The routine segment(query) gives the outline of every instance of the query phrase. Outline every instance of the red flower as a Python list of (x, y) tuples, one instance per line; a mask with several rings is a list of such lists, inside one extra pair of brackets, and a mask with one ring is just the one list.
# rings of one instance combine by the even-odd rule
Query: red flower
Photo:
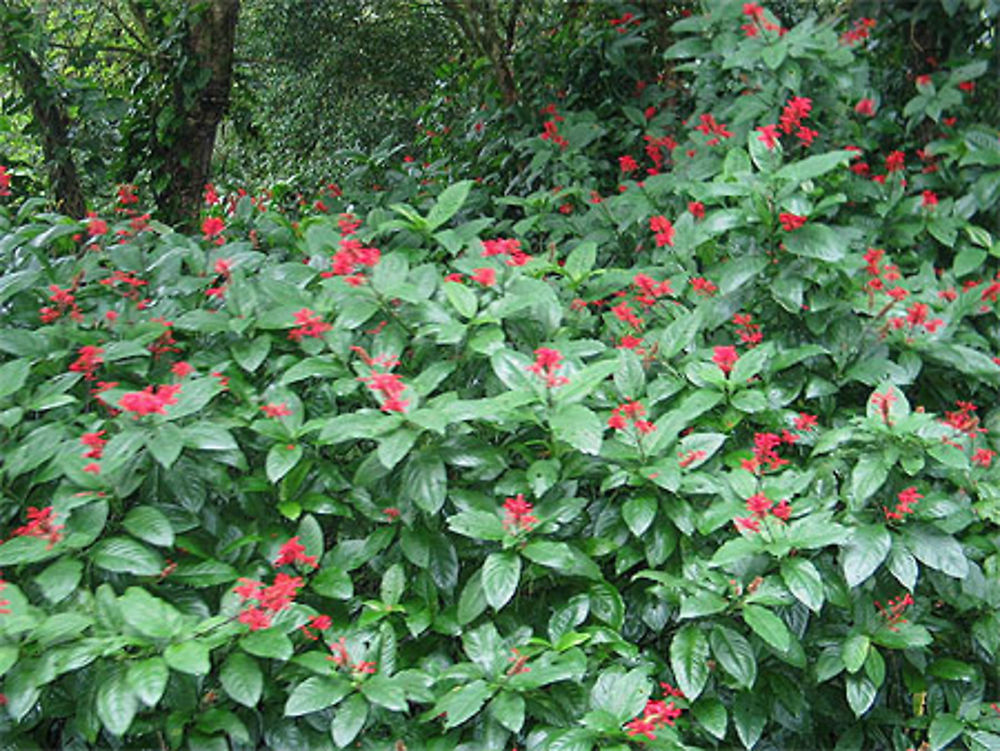
[(766, 516), (768, 511), (772, 508), (773, 504), (763, 493), (757, 493), (748, 498), (746, 505), (747, 511), (751, 513), (754, 518), (762, 519)]
[(272, 418), (277, 418), (291, 415), (292, 411), (287, 407), (287, 403), (278, 404), (270, 404), (262, 405), (260, 409), (264, 412), (267, 417)]
[(307, 308), (304, 308), (293, 314), (297, 326), (290, 331), (288, 337), (294, 341), (300, 341), (305, 337), (310, 337), (319, 338), (326, 332), (332, 329), (332, 325), (322, 321), (318, 315), (313, 311)]
[(795, 429), (810, 433), (818, 424), (818, 418), (814, 415), (800, 412), (794, 421), (794, 425)]
[(638, 164), (632, 156), (628, 155), (625, 155), (618, 158), (618, 160), (621, 172), (625, 174), (629, 174), (638, 169)]
[(779, 141), (779, 136), (777, 130), (777, 125), (771, 124), (755, 128), (760, 134), (757, 139), (762, 142), (768, 150), (773, 150)]
[(9, 189), (11, 181), (11, 175), (8, 171), (8, 167), (0, 165), (0, 197), (12, 195)]
[(194, 368), (188, 363), (184, 361), (180, 361), (173, 364), (170, 371), (176, 376), (180, 378), (186, 377), (194, 372)]
[(871, 117), (875, 115), (875, 104), (873, 100), (869, 98), (862, 98), (855, 106), (855, 112), (858, 114)]
[(915, 82), (918, 87), (926, 87), (931, 85), (932, 81), (931, 76), (927, 74), (923, 74), (916, 77)]
[(807, 217), (788, 213), (779, 213), (779, 220), (784, 231), (790, 232), (802, 227), (807, 222)]
[(711, 297), (717, 290), (716, 285), (707, 279), (700, 277), (691, 277), (690, 282), (696, 294)]
[(993, 459), (996, 455), (996, 452), (989, 449), (980, 448), (975, 451), (971, 459), (972, 462), (983, 467), (989, 467)]
[(91, 462), (83, 467), (83, 471), (87, 473), (100, 474), (101, 469), (99, 464), (95, 462)]
[(106, 431), (102, 430), (96, 432), (84, 433), (79, 441), (90, 450), (81, 455), (85, 458), (102, 459), (103, 449), (108, 441), (102, 437)]
[(474, 269), (474, 273), (469, 278), (484, 286), (489, 287), (494, 285), (496, 281), (496, 271), (492, 268), (487, 267)]
[(61, 531), (65, 528), (61, 525), (55, 525), (57, 515), (51, 506), (40, 509), (30, 505), (27, 511), (27, 524), (17, 528), (11, 533), (11, 537), (22, 536), (45, 538), (49, 540), (48, 549), (62, 539)]
[(887, 172), (891, 172), (903, 170), (905, 166), (905, 155), (903, 151), (895, 150), (888, 155), (885, 160)]
[(938, 197), (932, 190), (924, 190), (922, 193), (922, 197), (921, 208), (932, 208), (938, 205)]
[(791, 513), (791, 507), (788, 503), (787, 499), (783, 499), (782, 501), (771, 509), (772, 515), (781, 520), (786, 522), (789, 518)]
[(502, 524), (506, 530), (515, 533), (519, 531), (530, 531), (539, 520), (532, 515), (533, 508), (530, 502), (525, 501), (523, 493), (519, 493), (514, 497), (507, 497), (504, 502), (505, 518)]
[(958, 84), (958, 88), (963, 91), (970, 93), (974, 91), (976, 85), (974, 81), (963, 81)]
[(225, 224), (224, 220), (218, 217), (206, 217), (202, 223), (201, 228), (203, 234), (205, 238), (213, 238), (225, 230)]
[(898, 502), (893, 512), (884, 507), (883, 508), (887, 520), (901, 520), (904, 515), (915, 513), (912, 507), (918, 500), (924, 497), (917, 491), (916, 487), (912, 486), (898, 493), (897, 496)]
[(269, 628), (271, 624), (270, 616), (265, 612), (255, 607), (251, 607), (242, 611), (238, 617), (238, 621), (249, 626), (250, 631), (255, 631)]
[(154, 394), (154, 386), (149, 386), (139, 392), (128, 392), (121, 397), (117, 405), (125, 411), (133, 413), (135, 420), (140, 416), (151, 414), (166, 414), (166, 406), (178, 403), (176, 395), (182, 387), (178, 384), (173, 385), (161, 385), (157, 387)]
[(747, 531), (753, 533), (760, 533), (760, 522), (752, 517), (738, 517), (734, 519), (734, 523), (738, 531)]
[(694, 218), (699, 220), (705, 218), (705, 207), (703, 203), (695, 201), (688, 203), (688, 210)]
[(526, 369), (545, 378), (547, 387), (556, 387), (564, 385), (569, 382), (568, 378), (556, 375), (555, 371), (562, 368), (562, 355), (558, 350), (547, 348), (538, 348), (534, 352), (536, 358), (534, 363)]
[(103, 361), (101, 356), (104, 351), (103, 348), (91, 346), (83, 346), (78, 351), (78, 358), (69, 367), (69, 371), (74, 372), (81, 372), (85, 380), (93, 380), (94, 376), (94, 372)]
[(715, 346), (712, 361), (726, 374), (730, 373), (739, 356), (734, 346)]
[(796, 134), (797, 138), (799, 139), (803, 146), (808, 147), (812, 145), (814, 140), (819, 135), (818, 131), (803, 126), (799, 128)]
[(305, 555), (305, 547), (299, 541), (299, 536), (291, 537), (280, 549), (278, 558), (275, 560), (274, 565), (279, 566), (288, 564), (301, 563), (314, 568), (318, 566), (316, 556), (309, 556)]
[(93, 237), (104, 235), (108, 232), (108, 226), (106, 222), (98, 218), (96, 214), (91, 211), (88, 215), (89, 220), (87, 227), (87, 231), (90, 236)]
[(649, 223), (650, 228), (655, 234), (657, 248), (665, 245), (674, 246), (674, 240), (675, 230), (672, 224), (666, 217), (659, 215), (650, 218)]

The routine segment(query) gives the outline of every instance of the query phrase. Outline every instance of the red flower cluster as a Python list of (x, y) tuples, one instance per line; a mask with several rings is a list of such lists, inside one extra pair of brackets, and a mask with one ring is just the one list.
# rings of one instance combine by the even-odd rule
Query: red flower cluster
[(921, 208), (932, 208), (937, 206), (939, 202), (936, 193), (930, 190), (923, 190), (922, 195)]
[(870, 37), (870, 31), (876, 24), (875, 20), (870, 18), (861, 18), (855, 20), (852, 28), (842, 34), (840, 38), (840, 43), (847, 46), (851, 46)]
[(712, 297), (717, 290), (717, 286), (710, 281), (702, 277), (692, 277), (689, 282), (697, 295)]
[(777, 125), (771, 124), (768, 125), (760, 126), (755, 129), (760, 133), (758, 140), (763, 143), (768, 150), (773, 150), (779, 141), (779, 136), (777, 130)]
[(697, 221), (705, 218), (705, 206), (702, 202), (694, 201), (688, 203), (688, 211)]
[(62, 539), (61, 531), (65, 529), (63, 525), (55, 525), (57, 515), (51, 505), (42, 509), (30, 506), (27, 511), (28, 523), (12, 531), (11, 538), (21, 536), (43, 538), (48, 540), (47, 548), (51, 548)]
[(11, 196), (10, 186), (11, 182), (11, 175), (6, 166), (0, 165), (0, 197)]
[(887, 520), (901, 520), (905, 515), (914, 513), (912, 506), (923, 497), (917, 490), (915, 486), (911, 486), (897, 494), (898, 502), (894, 510), (890, 510), (883, 505), (883, 510)]
[(225, 237), (221, 234), (225, 229), (225, 223), (223, 219), (219, 217), (207, 217), (203, 221), (201, 227), (204, 238), (213, 242), (217, 245), (222, 245), (225, 241)]
[(905, 155), (903, 151), (893, 150), (886, 158), (885, 162), (887, 172), (901, 171), (905, 169)]
[(637, 295), (636, 300), (643, 306), (648, 308), (655, 304), (658, 298), (673, 294), (669, 280), (658, 282), (651, 277), (642, 273), (638, 273), (633, 278), (633, 283), (637, 290)]
[(640, 19), (634, 16), (634, 14), (630, 12), (626, 12), (619, 18), (614, 18), (609, 21), (610, 25), (617, 28), (615, 29), (620, 33), (626, 33), (628, 25), (637, 25), (641, 23)]
[(870, 400), (875, 407), (881, 419), (886, 426), (894, 425), (890, 419), (890, 410), (891, 404), (895, 403), (897, 399), (893, 392), (888, 388), (885, 394), (873, 393)]
[(505, 516), (503, 523), (504, 529), (513, 534), (523, 531), (531, 531), (538, 520), (532, 513), (533, 509), (532, 504), (524, 499), (523, 493), (519, 493), (514, 497), (507, 497), (503, 505)]
[(300, 341), (305, 337), (309, 337), (320, 338), (326, 332), (332, 329), (332, 325), (321, 320), (318, 314), (308, 308), (304, 308), (294, 313), (296, 327), (289, 332), (288, 338), (294, 341)]
[(659, 247), (666, 245), (673, 247), (674, 243), (675, 229), (672, 224), (666, 217), (659, 215), (650, 218), (649, 223), (650, 228), (655, 234), (656, 246)]
[(794, 429), (806, 432), (810, 432), (818, 425), (818, 419), (815, 415), (811, 415), (806, 413), (801, 412), (794, 418)]
[(557, 375), (556, 371), (562, 368), (562, 355), (558, 350), (547, 348), (539, 348), (534, 351), (535, 362), (526, 369), (544, 378), (546, 383), (547, 387), (557, 387), (569, 383), (569, 378)]
[(406, 388), (398, 374), (388, 372), (398, 364), (398, 359), (385, 356), (371, 358), (361, 347), (351, 347), (353, 351), (358, 352), (367, 365), (372, 369), (372, 373), (366, 377), (357, 377), (359, 381), (366, 383), (371, 391), (379, 393), (384, 397), (380, 408), (387, 412), (405, 412), (410, 400), (400, 400), (399, 397)]
[(710, 135), (715, 136), (705, 143), (711, 146), (719, 144), (719, 138), (728, 138), (732, 136), (731, 132), (727, 130), (727, 126), (716, 121), (713, 115), (709, 114), (703, 114), (699, 116), (700, 124), (694, 127), (694, 129), (706, 135)]
[(94, 432), (85, 433), (81, 436), (80, 441), (89, 450), (82, 454), (83, 458), (101, 459), (103, 454), (103, 449), (108, 441), (102, 437), (106, 431), (102, 430)]
[(972, 463), (976, 464), (985, 468), (988, 468), (997, 454), (995, 451), (989, 449), (982, 448), (976, 449), (971, 458)]
[(470, 279), (486, 287), (492, 287), (496, 282), (496, 273), (495, 269), (487, 267), (474, 269), (474, 273), (470, 275)]
[(269, 418), (278, 418), (291, 415), (292, 411), (287, 407), (287, 403), (284, 402), (280, 404), (270, 404), (262, 405), (260, 409)]
[(82, 373), (85, 380), (93, 380), (96, 369), (104, 361), (101, 356), (104, 352), (103, 348), (91, 346), (83, 346), (78, 351), (78, 358), (69, 367), (69, 371)]
[(643, 328), (644, 322), (626, 302), (622, 301), (619, 305), (611, 307), (611, 312), (621, 321), (630, 325), (637, 330)]
[(622, 173), (627, 175), (637, 170), (639, 166), (633, 157), (629, 155), (625, 155), (618, 158), (619, 166)]
[(799, 438), (786, 431), (783, 437), (773, 433), (754, 433), (753, 459), (740, 461), (742, 468), (755, 474), (759, 473), (762, 469), (775, 470), (789, 463), (786, 459), (781, 458), (777, 453), (777, 447), (784, 443), (793, 443)]
[(856, 113), (860, 115), (871, 117), (875, 115), (875, 102), (870, 98), (861, 98), (854, 107)]
[(341, 637), (338, 641), (330, 645), (330, 649), (334, 653), (326, 658), (335, 663), (338, 667), (345, 666), (349, 668), (353, 672), (361, 674), (374, 674), (376, 671), (376, 663), (368, 661), (361, 661), (357, 663), (353, 663), (347, 650), (345, 637)]
[(166, 414), (166, 406), (178, 403), (176, 395), (181, 389), (181, 384), (163, 385), (155, 387), (151, 385), (141, 391), (125, 393), (117, 403), (122, 410), (133, 413), (134, 419), (149, 414)]
[(930, 333), (934, 332), (945, 323), (941, 318), (935, 318), (928, 321), (928, 315), (930, 308), (926, 303), (914, 303), (908, 308), (906, 317), (895, 317), (889, 320), (889, 325), (894, 329), (900, 329), (908, 325), (911, 332), (916, 326), (921, 326)]
[(760, 532), (760, 523), (769, 513), (776, 518), (784, 522), (789, 519), (792, 509), (785, 498), (776, 505), (762, 493), (757, 493), (748, 498), (746, 507), (751, 516), (735, 518), (734, 523), (737, 529), (756, 533)]
[(75, 300), (75, 284), (64, 290), (56, 285), (49, 285), (50, 296), (49, 301), (54, 302), (57, 307), (43, 307), (39, 309), (40, 320), (47, 324), (59, 319), (68, 311), (71, 319), (78, 323), (83, 321), (83, 316)]
[(785, 212), (786, 213), (780, 213), (778, 218), (784, 231), (789, 232), (799, 229), (806, 223), (808, 217), (793, 214)]
[[(645, 151), (647, 155), (653, 163), (655, 167), (647, 169), (647, 173), (651, 175), (657, 174), (662, 167), (664, 162), (664, 150), (670, 152), (678, 146), (677, 142), (670, 136), (655, 137), (647, 134), (643, 139), (648, 143), (645, 147)], [(647, 118), (651, 117), (653, 113), (647, 110)]]
[(311, 630), (323, 631), (329, 629), (332, 625), (332, 619), (326, 615), (311, 616), (309, 623), (299, 627), (299, 630), (309, 639), (315, 641), (319, 639), (319, 635)]
[(726, 345), (727, 346), (718, 346), (714, 347), (712, 361), (726, 374), (730, 373), (733, 367), (739, 358), (739, 355), (735, 347)]
[(239, 622), (248, 625), (251, 631), (261, 630), (270, 627), (273, 614), (289, 608), (303, 583), (302, 577), (293, 577), (278, 572), (272, 585), (266, 588), (263, 582), (240, 578), (242, 584), (233, 589), (245, 604), (253, 599), (257, 604), (244, 608), (238, 618)]
[(657, 428), (650, 422), (641, 418), (647, 413), (645, 409), (638, 401), (631, 401), (613, 408), (612, 414), (607, 423), (610, 428), (617, 430), (625, 430), (628, 424), (628, 420), (632, 421), (633, 426), (639, 435), (644, 435), (652, 432)]
[(627, 734), (632, 737), (641, 735), (652, 741), (656, 739), (655, 731), (667, 725), (674, 726), (677, 718), (681, 715), (682, 711), (673, 701), (667, 702), (660, 700), (648, 700), (642, 716), (634, 719), (625, 724)]
[(185, 361), (178, 361), (171, 366), (171, 373), (179, 378), (184, 378), (190, 375), (194, 372), (195, 368)]
[(888, 609), (884, 608), (878, 601), (873, 602), (876, 608), (888, 627), (892, 631), (898, 631), (897, 624), (906, 622), (903, 613), (907, 607), (914, 604), (914, 602), (910, 593), (904, 595), (888, 601)]
[(483, 248), (482, 257), (488, 257), (502, 255), (507, 255), (506, 265), (514, 267), (525, 265), (528, 261), (532, 260), (532, 256), (522, 251), (520, 241), (515, 239), (498, 239), (494, 240), (486, 240), (482, 241)]
[(279, 556), (274, 562), (275, 566), (300, 563), (317, 569), (318, 565), (316, 556), (311, 556), (305, 555), (305, 546), (299, 542), (299, 535), (289, 539), (279, 550)]
[(681, 468), (685, 468), (698, 461), (706, 456), (706, 452), (702, 450), (689, 450), (686, 454), (678, 453), (679, 465)]
[(761, 325), (753, 323), (753, 319), (751, 314), (740, 314), (738, 313), (733, 316), (732, 322), (738, 327), (738, 336), (742, 342), (752, 348), (761, 343), (763, 337)]
[(988, 431), (984, 428), (980, 427), (979, 419), (973, 413), (979, 408), (974, 403), (958, 400), (955, 405), (959, 408), (957, 411), (946, 411), (944, 423), (974, 440), (978, 434), (984, 434)]
[(567, 148), (569, 143), (558, 131), (558, 123), (564, 121), (564, 118), (558, 114), (555, 103), (551, 103), (541, 110), (542, 114), (550, 115), (551, 119), (544, 122), (544, 130), (540, 137), (542, 140), (551, 141), (563, 149)]
[(87, 232), (91, 238), (105, 235), (108, 231), (108, 224), (103, 220), (99, 219), (97, 214), (94, 212), (88, 212), (87, 216), (89, 220), (87, 227)]

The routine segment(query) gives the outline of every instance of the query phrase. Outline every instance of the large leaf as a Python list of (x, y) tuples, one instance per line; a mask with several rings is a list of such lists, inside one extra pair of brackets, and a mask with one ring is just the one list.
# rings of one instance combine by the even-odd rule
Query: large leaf
[(844, 576), (849, 587), (854, 587), (868, 579), (878, 568), (887, 556), (892, 544), (888, 530), (882, 525), (857, 526), (849, 539), (842, 549), (842, 565)]
[(493, 553), (487, 556), (482, 568), (482, 586), (487, 601), (495, 611), (499, 611), (510, 599), (516, 591), (521, 571), (521, 559), (513, 550), (500, 553)]
[(780, 652), (785, 652), (790, 648), (792, 641), (792, 636), (786, 625), (779, 617), (769, 610), (759, 605), (748, 604), (743, 607), (743, 619), (752, 630), (766, 642)]
[(108, 732), (116, 736), (122, 736), (131, 725), (138, 708), (138, 701), (123, 669), (117, 667), (112, 674), (101, 681), (97, 689), (96, 706), (97, 715)]
[(259, 702), (263, 687), (263, 675), (257, 661), (248, 655), (241, 652), (234, 651), (228, 657), (222, 667), (220, 674), (220, 682), (229, 697), (240, 704), (249, 707), (254, 707)]
[(342, 700), (351, 690), (351, 684), (339, 676), (332, 676), (326, 677), (314, 676), (297, 685), (289, 695), (284, 708), (284, 716), (298, 716), (321, 710), (333, 705)]
[(720, 666), (742, 686), (747, 689), (752, 688), (756, 680), (757, 670), (756, 658), (750, 644), (741, 634), (724, 626), (718, 625), (711, 631), (710, 640), (713, 653)]
[(571, 404), (558, 408), (550, 418), (553, 435), (557, 438), (584, 453), (594, 455), (600, 453), (602, 441), (603, 426), (599, 417), (591, 410), (579, 404)]
[(460, 209), (465, 202), (473, 182), (469, 180), (462, 180), (451, 185), (439, 195), (435, 204), (431, 209), (426, 218), (426, 223), (429, 230), (433, 231), (451, 219)]
[(701, 628), (693, 624), (689, 624), (680, 629), (674, 636), (669, 649), (670, 664), (679, 687), (690, 701), (699, 696), (709, 677), (708, 661), (709, 657), (709, 642)]

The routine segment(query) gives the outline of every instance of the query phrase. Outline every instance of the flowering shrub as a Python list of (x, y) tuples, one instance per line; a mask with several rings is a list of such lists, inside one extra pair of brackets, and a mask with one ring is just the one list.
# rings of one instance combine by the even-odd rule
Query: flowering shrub
[[(669, 58), (691, 79), (683, 117), (658, 106), (666, 90), (652, 84), (601, 121), (566, 98), (517, 148), (532, 160), (519, 195), (431, 171), (433, 186), (387, 170), (382, 192), (360, 182), (323, 194), (323, 206), (295, 217), (259, 198), (208, 192), (201, 232), (187, 237), (142, 216), (135, 193), (124, 189), (119, 212), (63, 218), (13, 194), (0, 203), (0, 427), (0, 676), (0, 735), (17, 743), (58, 747), (478, 749), (886, 748), (995, 748), (1000, 742), (996, 657), (1000, 651), (996, 404), (1000, 375), (992, 192), (970, 186), (1000, 183), (995, 132), (971, 122), (942, 133), (918, 125), (935, 116), (927, 87), (971, 81), (986, 69), (973, 63), (916, 88), (905, 112), (858, 104), (873, 27), (866, 19), (789, 25), (760, 4), (720, 2), (677, 23)], [(603, 27), (586, 30), (587, 44), (639, 45), (648, 27), (643, 17), (611, 8)], [(729, 96), (720, 81), (739, 79), (749, 95)]]

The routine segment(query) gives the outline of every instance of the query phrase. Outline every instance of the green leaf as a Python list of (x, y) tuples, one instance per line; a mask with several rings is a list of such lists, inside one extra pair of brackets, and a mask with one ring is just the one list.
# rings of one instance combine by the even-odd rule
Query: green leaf
[(438, 453), (425, 449), (411, 455), (403, 468), (401, 489), (405, 497), (412, 501), (422, 510), (433, 516), (439, 512), (445, 501), (448, 483), (445, 466)]
[(590, 694), (590, 703), (592, 708), (606, 712), (614, 718), (616, 726), (621, 724), (641, 713), (651, 690), (651, 685), (644, 668), (636, 668), (626, 673), (620, 668), (612, 668), (602, 672), (595, 682)]
[(716, 697), (703, 697), (692, 705), (691, 711), (696, 721), (712, 735), (720, 741), (725, 737), (727, 725), (727, 714), (724, 704)]
[(939, 714), (934, 717), (928, 730), (927, 740), (930, 746), (930, 751), (940, 751), (946, 747), (965, 730), (965, 723), (955, 715), (949, 714)]
[(767, 721), (767, 713), (755, 694), (748, 692), (742, 692), (736, 697), (733, 707), (733, 719), (736, 730), (741, 742), (746, 750), (754, 747), (760, 738)]
[(928, 526), (914, 526), (906, 528), (904, 538), (908, 547), (915, 558), (929, 567), (955, 578), (962, 579), (969, 574), (969, 563), (961, 545), (953, 536)]
[(248, 655), (241, 652), (232, 652), (227, 658), (221, 669), (220, 680), (224, 690), (231, 699), (246, 707), (255, 707), (260, 699), (263, 686), (263, 675), (256, 660)]
[(759, 605), (747, 604), (743, 608), (743, 619), (752, 630), (763, 640), (780, 652), (788, 651), (792, 643), (792, 635), (782, 620), (771, 611)]
[(869, 637), (863, 634), (855, 634), (845, 639), (841, 648), (841, 654), (844, 665), (850, 674), (857, 673), (863, 666), (868, 656), (871, 643)]
[(494, 691), (483, 679), (477, 679), (464, 686), (453, 689), (440, 698), (430, 712), (435, 716), (446, 712), (445, 728), (449, 729), (457, 726), (477, 714)]
[(835, 169), (839, 166), (848, 164), (854, 154), (847, 150), (836, 150), (812, 156), (787, 164), (776, 173), (775, 177), (782, 179), (800, 183), (823, 175)]
[(231, 433), (226, 429), (207, 421), (203, 421), (184, 427), (182, 431), (184, 446), (199, 450), (210, 451), (235, 451), (239, 449), (237, 442)]
[(283, 660), (287, 660), (292, 656), (294, 649), (291, 641), (286, 635), (272, 628), (251, 632), (241, 638), (240, 643), (241, 648), (250, 654), (259, 657)]
[(449, 281), (444, 283), (443, 287), (447, 298), (449, 302), (459, 315), (466, 319), (471, 319), (474, 317), (478, 307), (478, 299), (475, 293), (462, 283), (457, 281), (453, 282)]
[(891, 538), (884, 525), (870, 525), (856, 527), (848, 541), (842, 548), (842, 567), (848, 587), (854, 587), (868, 579), (878, 568), (886, 558), (891, 547)]
[(735, 384), (744, 384), (763, 370), (772, 353), (772, 348), (766, 344), (750, 350), (739, 357), (732, 370), (730, 380)]
[(266, 359), (271, 347), (271, 336), (263, 334), (252, 340), (242, 340), (233, 344), (230, 349), (234, 359), (241, 368), (249, 373), (253, 373)]
[(755, 682), (757, 674), (757, 664), (753, 650), (749, 642), (740, 634), (734, 630), (717, 624), (713, 629), (710, 636), (712, 652), (721, 667), (737, 681), (739, 685), (747, 689), (751, 689)]
[(511, 550), (499, 553), (492, 553), (485, 559), (482, 569), (482, 585), (487, 602), (495, 611), (499, 611), (507, 603), (517, 590), (521, 569), (521, 558)]
[(854, 713), (856, 717), (861, 717), (872, 705), (877, 695), (877, 686), (863, 674), (847, 675), (845, 690), (848, 704)]
[(157, 508), (150, 506), (136, 506), (130, 510), (122, 522), (123, 527), (132, 535), (146, 542), (162, 547), (171, 547), (174, 542), (174, 532), (167, 517)]
[(83, 564), (78, 560), (68, 557), (64, 557), (49, 566), (34, 578), (48, 601), (54, 604), (62, 600), (75, 590), (82, 576)]
[(622, 516), (633, 535), (640, 538), (649, 527), (657, 513), (658, 505), (656, 498), (651, 496), (637, 496), (628, 499), (622, 506)]
[(100, 682), (97, 688), (96, 705), (96, 712), (102, 724), (113, 736), (121, 736), (125, 734), (131, 725), (138, 708), (138, 701), (128, 681), (124, 671), (120, 668), (116, 668), (110, 675)]
[(889, 469), (886, 465), (881, 451), (862, 455), (853, 469), (851, 480), (852, 493), (854, 500), (854, 507), (858, 508), (881, 488), (888, 476)]
[(566, 259), (564, 269), (569, 276), (574, 282), (578, 282), (584, 279), (589, 273), (593, 267), (596, 260), (597, 244), (591, 241), (583, 241), (576, 246)]
[(190, 640), (168, 646), (164, 652), (164, 658), (169, 667), (180, 672), (196, 675), (206, 675), (210, 672), (211, 666), (209, 656), (210, 652), (208, 647), (200, 641)]
[(405, 427), (401, 427), (379, 440), (377, 455), (380, 462), (385, 469), (392, 470), (407, 454), (413, 446), (421, 431)]
[(30, 371), (31, 363), (30, 359), (25, 358), (11, 361), (0, 366), (0, 399), (21, 389), (26, 381)]
[(824, 601), (824, 591), (822, 579), (818, 571), (810, 561), (800, 557), (783, 559), (781, 566), (781, 572), (784, 583), (797, 599), (815, 613), (819, 613)]
[(519, 733), (523, 725), (525, 717), (525, 700), (517, 693), (502, 690), (490, 701), (489, 710), (492, 717), (503, 726), (513, 733)]
[(787, 250), (794, 255), (831, 262), (841, 261), (846, 255), (847, 243), (843, 235), (837, 232), (834, 228), (821, 224), (807, 224), (802, 227), (789, 233), (783, 233), (783, 241)]
[(165, 690), (169, 676), (169, 671), (164, 659), (158, 656), (138, 661), (130, 662), (128, 666), (127, 677), (129, 684), (136, 695), (146, 706), (153, 707), (159, 702)]
[(154, 431), (146, 436), (146, 447), (160, 465), (165, 469), (169, 469), (177, 459), (184, 447), (184, 434), (179, 427), (171, 423), (167, 423), (160, 426)]
[(351, 690), (351, 684), (340, 676), (332, 676), (328, 677), (314, 676), (307, 679), (296, 686), (289, 695), (284, 708), (284, 716), (298, 716), (325, 709), (341, 701)]
[(432, 231), (443, 225), (457, 213), (465, 202), (474, 181), (468, 180), (463, 180), (449, 186), (439, 195), (435, 204), (427, 215), (426, 222), (428, 229)]
[(680, 629), (675, 635), (670, 645), (669, 656), (670, 664), (679, 687), (690, 701), (699, 696), (709, 677), (708, 661), (709, 657), (709, 643), (703, 631), (694, 624), (689, 624)]
[(404, 712), (408, 709), (404, 687), (395, 679), (382, 674), (377, 674), (370, 677), (361, 684), (361, 690), (371, 703), (379, 705), (393, 711)]
[(303, 455), (303, 450), (301, 444), (274, 444), (266, 456), (266, 474), (271, 483), (277, 483), (297, 465)]
[(332, 739), (339, 748), (344, 748), (351, 744), (361, 731), (367, 718), (368, 712), (368, 703), (361, 694), (352, 694), (347, 700), (342, 703), (335, 713), (331, 726)]
[(468, 510), (448, 517), (447, 522), (450, 529), (458, 534), (475, 539), (484, 540), (500, 540), (507, 536), (500, 518), (496, 513), (478, 510)]
[(164, 569), (164, 562), (161, 556), (133, 539), (122, 537), (112, 537), (99, 542), (91, 552), (91, 558), (95, 565), (109, 571), (124, 573), (129, 573), (140, 576), (150, 576), (157, 575)]
[(569, 444), (569, 445), (586, 454), (596, 455), (600, 453), (602, 441), (603, 426), (600, 419), (593, 411), (579, 404), (572, 404), (559, 407), (551, 416), (550, 423), (554, 437)]
[(119, 599), (119, 605), (126, 623), (140, 633), (153, 639), (169, 639), (177, 635), (183, 627), (183, 619), (181, 614), (171, 603), (154, 596), (141, 587), (129, 587)]

